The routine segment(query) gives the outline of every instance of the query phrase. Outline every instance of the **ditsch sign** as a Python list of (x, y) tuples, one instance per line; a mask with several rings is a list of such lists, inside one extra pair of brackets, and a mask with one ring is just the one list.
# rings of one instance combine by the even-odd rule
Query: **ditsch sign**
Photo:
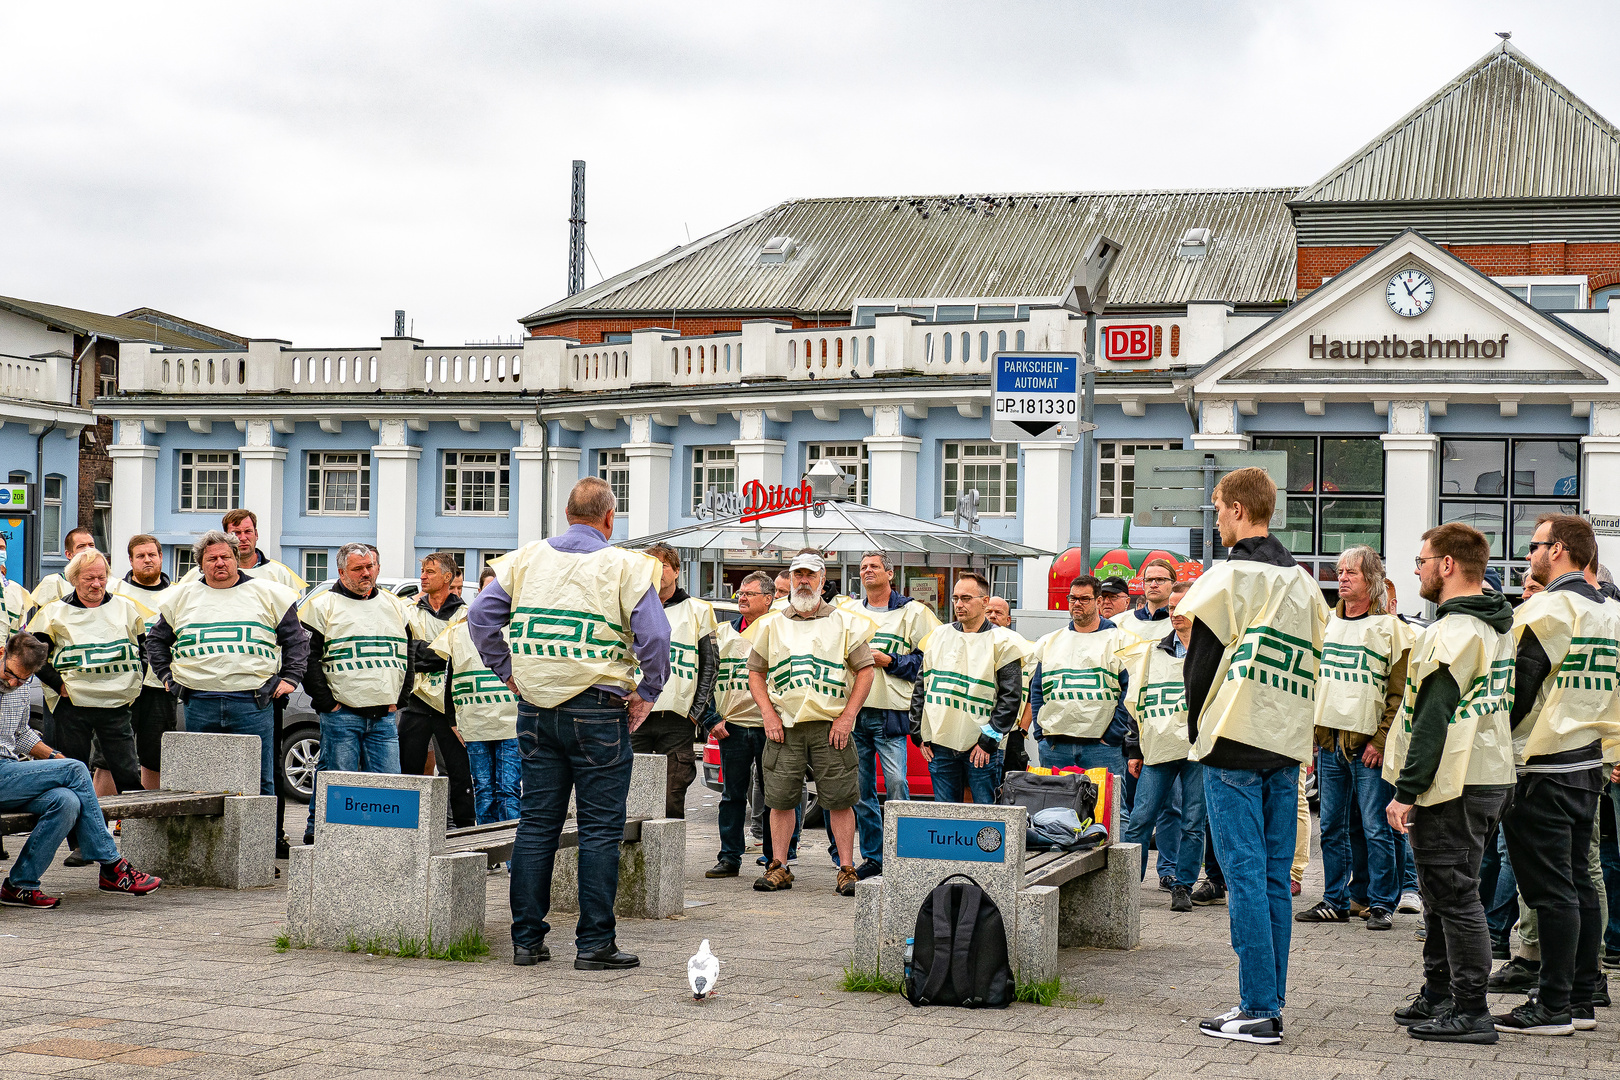
[(783, 485), (775, 485), (768, 488), (759, 480), (750, 480), (743, 486), (745, 508), (739, 522), (755, 521), (779, 512), (795, 509), (814, 509), (820, 517), (821, 508), (808, 481), (801, 481), (800, 485), (790, 488)]
[(1105, 358), (1110, 361), (1152, 360), (1153, 356), (1153, 328), (1151, 324), (1115, 325), (1103, 328)]

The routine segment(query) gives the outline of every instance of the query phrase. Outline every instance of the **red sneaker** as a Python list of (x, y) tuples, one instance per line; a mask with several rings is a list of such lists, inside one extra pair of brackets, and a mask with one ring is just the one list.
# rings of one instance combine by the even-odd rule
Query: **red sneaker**
[(1290, 881), (1290, 887), (1291, 895), (1298, 897), (1301, 893), (1301, 882), (1295, 881)]
[(54, 908), (60, 904), (60, 898), (48, 896), (38, 889), (15, 889), (7, 878), (0, 886), (0, 905), (38, 909)]
[(116, 864), (101, 866), (99, 886), (102, 891), (119, 891), (139, 895), (143, 895), (157, 889), (163, 883), (160, 878), (137, 870), (125, 859), (120, 859)]

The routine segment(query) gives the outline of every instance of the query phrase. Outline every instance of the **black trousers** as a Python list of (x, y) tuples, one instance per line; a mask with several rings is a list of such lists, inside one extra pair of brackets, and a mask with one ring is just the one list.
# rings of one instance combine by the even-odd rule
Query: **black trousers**
[(421, 775), (425, 766), (429, 740), (436, 742), (436, 760), (450, 779), (450, 810), (456, 827), (468, 827), (477, 823), (469, 761), (465, 746), (457, 736), (445, 715), (418, 701), (412, 701), (398, 715), (398, 733), (402, 774)]
[(1513, 789), (1506, 786), (1471, 786), (1459, 797), (1439, 804), (1415, 807), (1409, 823), (1409, 837), (1424, 907), (1426, 938), (1424, 945), (1425, 994), (1432, 1002), (1451, 997), (1459, 1013), (1476, 1016), (1487, 1011), (1486, 987), (1491, 965), (1491, 942), (1479, 891), (1479, 873), (1484, 847), (1512, 797)]
[(1566, 1011), (1572, 1003), (1589, 1003), (1600, 976), (1600, 949), (1603, 932), (1597, 893), (1589, 874), (1588, 857), (1601, 787), (1600, 770), (1594, 767), (1589, 774), (1528, 774), (1519, 779), (1511, 811), (1503, 818), (1502, 827), (1511, 863), (1524, 900), (1539, 916), (1541, 960), (1539, 997), (1546, 1008), (1554, 1012)]
[(665, 755), (667, 761), (666, 818), (684, 818), (686, 793), (696, 776), (694, 745), (696, 728), (685, 716), (669, 711), (656, 711), (630, 736), (634, 753)]
[(64, 699), (58, 703), (55, 712), (57, 741), (55, 745), (65, 756), (78, 760), (90, 767), (92, 737), (99, 743), (102, 754), (120, 792), (143, 790), (130, 706), (126, 705), (114, 708), (87, 708), (74, 705)]

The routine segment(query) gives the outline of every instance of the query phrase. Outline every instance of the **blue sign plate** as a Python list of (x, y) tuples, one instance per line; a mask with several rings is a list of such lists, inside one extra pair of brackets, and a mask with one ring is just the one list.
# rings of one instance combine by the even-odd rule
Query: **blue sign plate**
[(1004, 823), (979, 820), (905, 816), (898, 819), (896, 830), (896, 854), (901, 857), (963, 861), (1005, 863), (1005, 827)]
[(416, 790), (346, 786), (328, 786), (326, 790), (326, 821), (331, 824), (371, 826), (414, 829), (418, 827), (420, 795)]

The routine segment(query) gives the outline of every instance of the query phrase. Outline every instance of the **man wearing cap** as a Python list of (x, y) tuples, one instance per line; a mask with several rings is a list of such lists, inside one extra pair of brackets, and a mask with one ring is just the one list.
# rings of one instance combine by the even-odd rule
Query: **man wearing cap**
[(1109, 577), (1100, 581), (1098, 592), (1098, 613), (1101, 618), (1113, 621), (1126, 612), (1131, 602), (1127, 580), (1119, 577)]
[(1070, 625), (1046, 635), (1035, 644), (1029, 661), (1032, 666), (1029, 701), (1043, 767), (1106, 767), (1123, 781), (1125, 771), (1124, 744), (1134, 742), (1134, 726), (1124, 706), (1129, 678), (1118, 651), (1134, 639), (1122, 634), (1111, 620), (1098, 616), (1100, 581), (1091, 575), (1076, 576), (1069, 589)]
[[(838, 850), (839, 867), (836, 887), (840, 895), (853, 896), (857, 875), (853, 864), (855, 823), (853, 808), (859, 797), (855, 746), (852, 737), (856, 719), (871, 690), (876, 666), (868, 644), (877, 626), (862, 614), (827, 603), (822, 597), (826, 565), (814, 551), (802, 551), (788, 568), (793, 586), (788, 605), (778, 616), (762, 622), (748, 661), (750, 690), (760, 710), (769, 743), (762, 758), (774, 853), (788, 851), (806, 770), (815, 778), (819, 803), (829, 818)], [(780, 859), (773, 859), (754, 887), (761, 892), (792, 888), (793, 874)]]

